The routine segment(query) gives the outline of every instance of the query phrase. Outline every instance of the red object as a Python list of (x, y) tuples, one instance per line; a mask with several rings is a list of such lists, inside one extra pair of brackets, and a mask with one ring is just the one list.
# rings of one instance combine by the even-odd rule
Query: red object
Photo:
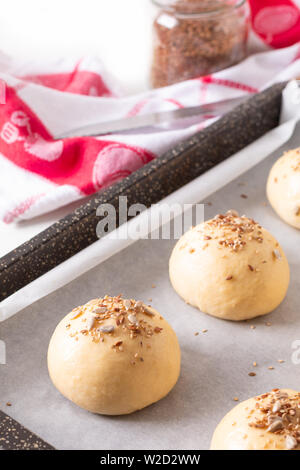
[(251, 10), (252, 26), (257, 35), (265, 42), (272, 47), (277, 48), (283, 48), (294, 44), (300, 41), (300, 8), (292, 0), (249, 0)]
[(155, 157), (152, 153), (140, 147), (108, 140), (99, 140), (87, 137), (71, 138), (54, 142), (51, 135), (38, 117), (20, 98), (12, 87), (6, 86), (6, 105), (1, 108), (0, 119), (0, 153), (16, 165), (28, 171), (39, 175), (59, 185), (65, 184), (74, 186), (84, 195), (88, 195), (128, 175), (150, 161)]

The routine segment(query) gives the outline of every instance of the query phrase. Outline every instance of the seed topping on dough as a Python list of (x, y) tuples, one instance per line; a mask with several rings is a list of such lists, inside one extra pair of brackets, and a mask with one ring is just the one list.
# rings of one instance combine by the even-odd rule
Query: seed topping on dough
[(93, 308), (93, 313), (96, 314), (103, 314), (107, 312), (107, 308), (105, 307), (98, 307), (94, 309)]
[(144, 306), (143, 309), (143, 313), (147, 315), (153, 317), (151, 316), (155, 316), (155, 315), (152, 310), (151, 310), (146, 306)]
[(131, 324), (135, 324), (138, 325), (138, 321), (136, 316), (133, 314), (129, 314), (128, 317), (128, 319)]
[[(156, 313), (152, 310), (150, 306), (146, 306), (142, 301), (136, 301), (132, 299), (122, 299), (120, 295), (116, 297), (104, 296), (106, 297), (92, 300), (85, 305), (77, 308), (72, 311), (71, 321), (81, 317), (80, 321), (84, 323), (84, 328), (77, 331), (71, 328), (73, 323), (69, 322), (66, 327), (69, 331), (69, 336), (78, 341), (79, 335), (90, 336), (94, 343), (105, 342), (111, 335), (115, 340), (111, 347), (116, 352), (122, 352), (126, 348), (126, 335), (131, 341), (139, 337), (138, 348), (143, 347), (143, 340), (150, 339), (153, 335), (160, 334), (163, 329), (159, 326), (150, 324), (148, 319), (157, 317)], [(145, 346), (148, 350), (151, 346), (146, 340)], [(144, 362), (144, 358), (139, 358), (139, 362)], [(118, 334), (122, 334), (122, 336), (118, 338)]]
[(95, 322), (95, 318), (91, 313), (89, 316), (88, 314), (87, 322), (86, 326), (88, 331), (90, 331), (94, 326)]
[(287, 434), (285, 443), (287, 451), (288, 450), (292, 450), (296, 448), (298, 444), (298, 440), (292, 436)]
[(104, 326), (99, 328), (99, 331), (103, 333), (110, 333), (114, 331), (114, 326), (112, 325), (107, 325), (109, 326)]
[(255, 409), (261, 411), (261, 417), (257, 417), (252, 421), (249, 422), (249, 426), (260, 429), (264, 429), (268, 432), (285, 437), (285, 449), (290, 450), (295, 449), (300, 443), (300, 393), (298, 393), (294, 396), (290, 396), (286, 393), (278, 389), (274, 389), (269, 393), (267, 393), (260, 396), (256, 397)]
[[(260, 244), (264, 243), (264, 233), (261, 225), (254, 220), (243, 215), (239, 216), (235, 210), (230, 210), (223, 214), (218, 214), (212, 219), (190, 230), (196, 233), (202, 240), (201, 249), (204, 250), (212, 243), (217, 243), (219, 248), (223, 247), (227, 248), (232, 252), (238, 253), (244, 249), (248, 244), (252, 243)], [(273, 250), (271, 247), (271, 254), (274, 260), (281, 260), (282, 258), (278, 243), (276, 243)], [(190, 253), (197, 250), (191, 247), (187, 239), (183, 239), (179, 246), (179, 250), (188, 249)], [(268, 263), (267, 259), (260, 260), (259, 257), (261, 251), (258, 245), (254, 252), (258, 257), (257, 262), (263, 265)], [(260, 273), (262, 270), (260, 266), (256, 267), (249, 263), (246, 268), (255, 273)], [(229, 281), (234, 278), (230, 274), (223, 279)], [(299, 216), (300, 214), (300, 206), (299, 208)]]
[[(205, 232), (210, 231), (210, 236), (206, 232), (203, 236), (203, 240), (218, 240), (219, 245), (229, 248), (234, 251), (240, 251), (250, 241), (255, 241), (259, 243), (263, 242), (261, 227), (258, 223), (251, 219), (244, 216), (239, 216), (235, 210), (229, 210), (225, 215), (221, 214), (218, 215), (204, 224), (204, 228)], [(221, 236), (215, 235), (215, 231), (216, 229), (221, 231)]]

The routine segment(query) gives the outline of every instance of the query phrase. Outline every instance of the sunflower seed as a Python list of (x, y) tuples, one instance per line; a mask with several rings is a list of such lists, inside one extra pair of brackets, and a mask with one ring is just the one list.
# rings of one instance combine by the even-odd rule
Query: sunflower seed
[(135, 306), (136, 309), (138, 309), (142, 307), (143, 306), (143, 302), (141, 301), (136, 301)]
[(95, 317), (93, 315), (89, 315), (87, 319), (87, 323), (86, 327), (89, 332), (93, 327), (95, 323)]
[(132, 314), (129, 314), (128, 317), (129, 322), (133, 324), (138, 324), (138, 321), (136, 316)]
[(273, 433), (283, 428), (283, 424), (281, 419), (276, 419), (271, 423), (267, 429), (268, 432), (272, 432)]
[(276, 412), (280, 411), (281, 407), (281, 403), (280, 401), (276, 401), (272, 409), (273, 413), (278, 413)]
[(289, 435), (288, 435), (285, 442), (286, 448), (287, 450), (291, 450), (297, 447), (298, 443), (296, 439), (293, 436)]
[(99, 331), (105, 333), (110, 333), (114, 331), (114, 326), (112, 325), (108, 325), (106, 326), (101, 327), (100, 326)]
[(152, 313), (154, 312), (147, 307), (144, 307), (144, 313), (145, 313), (150, 316), (155, 316), (155, 313)]
[(98, 307), (94, 309), (92, 313), (97, 314), (103, 314), (107, 312), (107, 308), (105, 307)]

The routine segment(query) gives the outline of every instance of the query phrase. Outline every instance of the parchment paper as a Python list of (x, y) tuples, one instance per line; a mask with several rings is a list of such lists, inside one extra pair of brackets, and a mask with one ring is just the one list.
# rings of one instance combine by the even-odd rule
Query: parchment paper
[[(288, 257), (291, 269), (291, 282), (287, 297), (279, 308), (270, 315), (248, 322), (233, 323), (210, 317), (187, 305), (175, 294), (168, 280), (168, 260), (175, 241), (145, 240), (139, 241), (55, 292), (32, 305), (13, 317), (0, 324), (0, 338), (7, 343), (7, 366), (0, 365), (0, 407), (58, 449), (208, 449), (213, 431), (220, 419), (235, 405), (234, 396), (242, 400), (277, 387), (288, 387), (300, 390), (300, 366), (292, 363), (292, 343), (300, 338), (300, 252), (299, 248), (300, 232), (281, 221), (266, 202), (265, 185), (269, 169), (282, 152), (282, 147), (263, 162), (208, 198), (205, 213), (206, 219), (232, 208), (259, 221), (277, 237)], [(179, 381), (173, 391), (162, 401), (130, 416), (114, 417), (97, 416), (80, 409), (61, 396), (52, 385), (47, 374), (46, 356), (49, 339), (58, 321), (75, 306), (107, 293), (116, 294), (121, 293), (149, 302), (163, 314), (177, 332), (182, 352), (182, 369)], [(300, 128), (295, 134), (285, 149), (300, 146)], [(255, 377), (247, 376), (250, 371), (257, 372)], [(13, 403), (9, 409), (5, 405), (7, 401)], [(247, 194), (247, 199), (241, 198), (241, 194)], [(279, 358), (286, 362), (278, 363)], [(258, 365), (253, 368), (254, 360)]]

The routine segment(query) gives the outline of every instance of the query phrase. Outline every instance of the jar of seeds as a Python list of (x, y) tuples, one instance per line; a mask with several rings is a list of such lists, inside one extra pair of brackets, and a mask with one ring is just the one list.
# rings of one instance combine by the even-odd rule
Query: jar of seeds
[(245, 57), (246, 51), (249, 26), (249, 8), (246, 0), (151, 0), (159, 10), (154, 22), (153, 54), (151, 76), (151, 83), (153, 87), (160, 87), (170, 85), (177, 82), (202, 76), (221, 70), (239, 62)]

